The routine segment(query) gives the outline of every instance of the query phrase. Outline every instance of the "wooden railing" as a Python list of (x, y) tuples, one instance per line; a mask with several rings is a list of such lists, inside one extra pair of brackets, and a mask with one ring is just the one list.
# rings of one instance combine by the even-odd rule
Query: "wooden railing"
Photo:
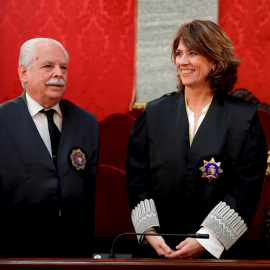
[(123, 269), (149, 269), (158, 270), (162, 269), (166, 270), (171, 269), (191, 269), (195, 270), (210, 269), (230, 269), (237, 270), (241, 269), (246, 270), (251, 270), (270, 269), (270, 260), (246, 260), (201, 260), (195, 259), (183, 260), (149, 259), (98, 259), (100, 260), (92, 259), (2, 259), (0, 262), (0, 270), (12, 269), (29, 270), (36, 269), (43, 270), (48, 269), (52, 270), (67, 269), (71, 270), (72, 269)]

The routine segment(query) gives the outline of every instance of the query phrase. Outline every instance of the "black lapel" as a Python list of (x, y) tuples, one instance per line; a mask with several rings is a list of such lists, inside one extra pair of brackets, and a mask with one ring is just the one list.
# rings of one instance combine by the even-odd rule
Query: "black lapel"
[[(226, 121), (226, 113), (222, 101), (217, 98), (214, 98), (203, 121), (200, 126), (193, 140), (190, 150), (189, 157), (192, 162), (191, 166), (195, 166), (198, 167), (203, 166), (203, 160), (207, 159), (208, 162), (211, 158), (215, 158), (221, 159), (220, 152), (221, 154), (224, 150), (226, 139), (227, 134), (226, 133), (228, 121)], [(221, 160), (216, 160), (217, 162)]]
[[(70, 141), (72, 140), (73, 136), (74, 133), (75, 135), (77, 131), (71, 129), (75, 126), (73, 122), (75, 120), (72, 116), (71, 110), (72, 110), (70, 105), (67, 101), (62, 99), (59, 104), (63, 119), (62, 124), (61, 135), (59, 144), (58, 149), (58, 159), (62, 159), (64, 158), (65, 162), (67, 162), (68, 154), (65, 153), (71, 149), (67, 149), (67, 146), (70, 145)], [(60, 160), (58, 161), (60, 164)]]
[(62, 99), (59, 104), (63, 119), (62, 124), (61, 134), (60, 143), (64, 140), (65, 140), (65, 136), (64, 134), (70, 131), (70, 123), (71, 109), (67, 101)]
[(197, 148), (202, 148), (203, 145), (209, 145), (209, 141), (213, 141), (214, 137), (218, 136), (219, 132), (218, 131), (222, 125), (222, 124), (224, 117), (224, 111), (222, 110), (222, 106), (220, 106), (220, 102), (219, 100), (214, 98), (211, 103), (206, 115), (197, 132), (193, 140), (191, 147), (192, 149)]
[[(15, 119), (18, 119), (18, 122), (16, 124), (16, 128), (21, 131), (20, 132), (19, 137), (20, 135), (20, 140), (23, 141), (25, 147), (23, 148), (25, 152), (25, 158), (28, 160), (32, 160), (33, 158), (31, 154), (32, 151), (34, 151), (45, 157), (50, 158), (48, 159), (52, 160), (48, 150), (41, 137), (32, 118), (30, 114), (24, 98), (21, 96), (17, 98), (18, 106), (18, 110), (15, 112), (17, 115)], [(29, 150), (32, 149), (34, 150)]]
[(177, 155), (178, 159), (179, 157), (179, 162), (185, 160), (186, 155), (188, 154), (190, 149), (189, 136), (189, 125), (186, 108), (184, 95), (182, 94), (181, 93), (179, 100), (176, 104), (176, 109), (174, 114), (172, 114), (172, 120), (175, 121), (174, 127), (172, 131), (170, 132), (174, 132), (174, 138), (176, 138), (176, 142), (175, 149), (177, 149), (179, 153)]
[[(173, 173), (178, 175), (178, 180), (185, 174), (187, 158), (190, 149), (189, 140), (189, 128), (187, 115), (186, 111), (184, 95), (178, 93), (164, 98), (166, 99), (157, 100), (157, 107), (154, 101), (147, 112), (148, 116), (148, 124), (150, 147), (150, 159), (154, 170), (159, 170), (161, 165)], [(166, 185), (170, 186), (170, 182), (173, 183), (173, 179), (177, 176), (172, 176), (166, 178)], [(162, 164), (159, 163), (162, 159)]]

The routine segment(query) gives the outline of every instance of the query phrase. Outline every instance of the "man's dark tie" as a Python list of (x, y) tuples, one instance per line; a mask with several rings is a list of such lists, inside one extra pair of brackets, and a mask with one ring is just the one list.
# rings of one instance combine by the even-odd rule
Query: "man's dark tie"
[(47, 117), (48, 121), (48, 126), (51, 142), (52, 155), (54, 163), (56, 164), (56, 158), (57, 150), (60, 138), (60, 132), (55, 123), (54, 122), (53, 118), (55, 110), (53, 109), (52, 109), (45, 111), (46, 110), (42, 110), (39, 112), (45, 113)]

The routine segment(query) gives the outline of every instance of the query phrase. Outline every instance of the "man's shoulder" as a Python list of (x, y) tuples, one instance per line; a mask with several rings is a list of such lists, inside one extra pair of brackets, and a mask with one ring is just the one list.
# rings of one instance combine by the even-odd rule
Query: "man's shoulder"
[(76, 114), (76, 116), (80, 117), (85, 119), (86, 118), (96, 121), (98, 121), (97, 120), (96, 116), (92, 113), (84, 109), (70, 101), (65, 99), (62, 99), (60, 103), (60, 107), (64, 107), (63, 108), (66, 114), (67, 113), (73, 115), (71, 114)]
[(19, 106), (17, 105), (22, 105), (24, 102), (22, 98), (20, 97), (22, 96), (19, 96), (14, 99), (10, 100), (8, 100), (0, 104), (0, 111), (3, 112), (12, 110), (17, 107)]

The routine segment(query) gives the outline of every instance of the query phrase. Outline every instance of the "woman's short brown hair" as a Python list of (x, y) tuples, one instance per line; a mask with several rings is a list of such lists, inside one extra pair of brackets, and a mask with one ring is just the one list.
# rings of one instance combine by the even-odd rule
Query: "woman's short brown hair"
[[(209, 78), (212, 91), (217, 91), (223, 93), (227, 93), (232, 90), (237, 80), (237, 68), (240, 64), (240, 59), (235, 56), (232, 42), (220, 26), (210, 21), (194, 20), (192, 22), (182, 25), (175, 36), (172, 47), (172, 57), (175, 64), (176, 55), (176, 51), (179, 45), (180, 39), (189, 50), (193, 50), (202, 55), (215, 62), (216, 66), (215, 70), (211, 72), (208, 77)], [(179, 73), (177, 76), (179, 83), (177, 87), (181, 93), (183, 92), (185, 87), (182, 83)]]

